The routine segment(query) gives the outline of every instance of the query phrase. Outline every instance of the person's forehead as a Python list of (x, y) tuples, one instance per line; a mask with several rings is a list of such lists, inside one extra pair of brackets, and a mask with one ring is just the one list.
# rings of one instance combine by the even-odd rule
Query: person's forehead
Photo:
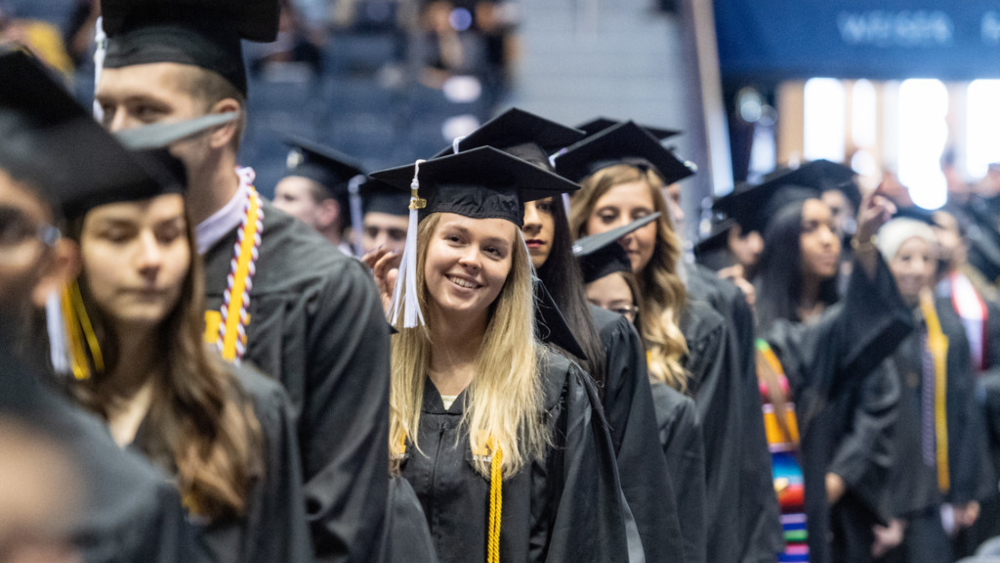
[(99, 98), (111, 96), (121, 97), (134, 96), (163, 97), (175, 100), (179, 97), (186, 98), (193, 98), (195, 94), (193, 87), (199, 69), (193, 66), (175, 63), (152, 63), (118, 68), (107, 68), (102, 70), (101, 76), (96, 88), (95, 96)]
[(35, 190), (31, 188), (26, 184), (13, 178), (4, 170), (0, 168), (0, 207), (12, 208), (28, 215), (39, 221), (50, 221), (52, 216), (50, 204)]

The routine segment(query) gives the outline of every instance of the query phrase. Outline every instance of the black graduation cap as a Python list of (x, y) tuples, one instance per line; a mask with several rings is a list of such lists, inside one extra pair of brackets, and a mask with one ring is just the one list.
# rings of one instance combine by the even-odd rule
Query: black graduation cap
[[(517, 108), (512, 108), (480, 127), (463, 139), (457, 141), (459, 152), (485, 146), (491, 146), (530, 161), (539, 161), (547, 165), (550, 155), (585, 138), (586, 134), (582, 131), (565, 126)], [(455, 153), (453, 146), (440, 151), (435, 158)]]
[[(604, 117), (599, 117), (577, 126), (577, 129), (583, 130), (589, 137), (623, 122), (619, 120), (614, 120)], [(643, 125), (639, 125), (644, 129), (660, 141), (680, 134), (681, 131)]]
[(118, 68), (144, 64), (168, 62), (195, 66), (216, 72), (225, 78), (243, 93), (247, 93), (247, 76), (240, 41), (271, 42), (277, 38), (280, 10), (279, 0), (102, 0), (103, 27), (109, 38), (104, 66), (108, 68)]
[(360, 187), (361, 192), (363, 213), (366, 214), (370, 212), (399, 216), (408, 216), (410, 195), (392, 186), (377, 180), (370, 179)]
[(724, 219), (714, 223), (710, 233), (702, 238), (695, 244), (693, 249), (696, 257), (700, 257), (712, 252), (728, 248), (729, 233), (735, 222), (730, 219)]
[[(523, 204), (529, 202), (580, 189), (578, 185), (500, 150), (487, 146), (419, 163), (419, 197), (427, 202), (420, 212), (421, 219), (434, 212), (450, 212), (473, 218), (500, 218), (513, 222), (520, 228), (523, 224)], [(374, 173), (369, 176), (399, 189), (410, 190), (417, 165), (408, 165)]]
[(0, 167), (20, 179), (28, 181), (47, 192), (64, 214), (70, 217), (77, 216), (102, 203), (152, 198), (162, 192), (162, 186), (140, 161), (97, 123), (63, 88), (35, 58), (21, 51), (0, 51), (0, 145)]
[(365, 173), (361, 165), (356, 159), (329, 147), (298, 137), (286, 136), (283, 141), (292, 147), (292, 151), (288, 154), (286, 176), (299, 176), (311, 179), (325, 187), (333, 197), (342, 198), (347, 197), (347, 185), (355, 176), (364, 176)]
[(800, 186), (817, 189), (822, 192), (833, 190), (841, 190), (857, 211), (861, 207), (862, 197), (860, 190), (854, 180), (856, 173), (852, 168), (823, 159), (819, 159), (804, 164), (794, 169), (783, 169), (772, 172), (764, 177), (764, 183), (774, 182), (779, 184)]
[(617, 242), (622, 238), (654, 221), (660, 217), (661, 213), (657, 212), (620, 227), (598, 234), (578, 239), (573, 246), (573, 253), (579, 260), (584, 279), (584, 283), (588, 284), (616, 272), (631, 272), (631, 263), (625, 249)]
[(745, 185), (716, 200), (712, 209), (739, 224), (743, 233), (748, 234), (755, 231), (763, 234), (770, 220), (784, 207), (793, 203), (799, 203), (821, 196), (821, 189), (791, 184), (776, 180), (755, 185)]
[(625, 164), (641, 167), (650, 167), (656, 170), (668, 185), (694, 174), (693, 166), (679, 160), (673, 152), (663, 147), (658, 140), (642, 128), (631, 121), (627, 121), (587, 138), (571, 147), (565, 152), (555, 157), (555, 167), (558, 174), (573, 181), (578, 182), (604, 168), (619, 164)]

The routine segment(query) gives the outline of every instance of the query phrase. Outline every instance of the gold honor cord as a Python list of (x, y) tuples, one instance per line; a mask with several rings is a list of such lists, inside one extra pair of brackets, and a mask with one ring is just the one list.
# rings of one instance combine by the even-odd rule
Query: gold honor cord
[(487, 563), (500, 563), (500, 548), (499, 544), (501, 531), (502, 501), (502, 451), (493, 437), (488, 442), (490, 449), (493, 453), (491, 461), (490, 497)]
[(948, 453), (947, 414), (946, 394), (947, 390), (947, 356), (949, 344), (949, 340), (942, 330), (939, 318), (935, 309), (933, 299), (928, 293), (921, 297), (921, 309), (927, 324), (927, 345), (934, 358), (935, 380), (935, 421), (937, 473), (939, 489), (942, 493), (950, 490), (950, 474)]

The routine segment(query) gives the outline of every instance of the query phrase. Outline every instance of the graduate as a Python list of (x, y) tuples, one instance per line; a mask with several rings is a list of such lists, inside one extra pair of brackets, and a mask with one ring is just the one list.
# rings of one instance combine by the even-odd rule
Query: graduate
[(172, 148), (172, 153), (184, 162), (188, 175), (187, 210), (205, 266), (206, 342), (219, 347), (225, 360), (250, 362), (283, 384), (293, 404), (301, 450), (305, 503), (316, 557), (321, 561), (367, 561), (374, 556), (387, 500), (387, 453), (389, 364), (388, 331), (371, 277), (362, 264), (336, 250), (314, 230), (280, 211), (255, 191), (253, 169), (236, 167), (240, 133), (244, 127), (247, 84), (239, 40), (272, 41), (277, 31), (279, 3), (265, 0), (237, 5), (219, 0), (191, 3), (166, 0), (139, 3), (122, 0), (102, 1), (104, 31), (109, 35), (105, 64), (96, 85), (96, 99), (110, 130), (121, 130), (146, 122), (172, 122), (213, 113), (241, 112), (241, 119)]
[[(901, 393), (894, 439), (895, 462), (890, 476), (892, 520), (888, 527), (876, 529), (876, 553), (885, 561), (954, 561), (948, 535), (975, 520), (976, 501), (990, 492), (981, 486), (993, 478), (980, 474), (985, 456), (985, 434), (976, 399), (971, 354), (960, 318), (948, 301), (935, 299), (931, 289), (937, 264), (935, 233), (927, 223), (909, 218), (895, 218), (882, 227), (878, 235), (878, 248), (894, 276), (901, 296), (919, 320), (918, 329), (908, 337), (887, 362), (887, 366), (898, 379)], [(897, 548), (885, 536), (901, 534), (902, 543)], [(952, 516), (950, 530), (945, 529), (947, 514)]]
[[(949, 302), (961, 319), (968, 340), (973, 367), (982, 400), (979, 406), (987, 432), (991, 471), (983, 470), (982, 475), (1000, 475), (1000, 411), (990, 405), (1000, 405), (1000, 304), (992, 298), (993, 290), (983, 283), (981, 276), (968, 262), (970, 244), (967, 237), (967, 229), (951, 211), (938, 210), (933, 213), (932, 220), (939, 254), (936, 293), (939, 298)], [(981, 510), (979, 517), (971, 527), (960, 532), (955, 542), (956, 557), (972, 555), (981, 543), (1000, 534), (1000, 495), (992, 483), (988, 483), (991, 493), (980, 502)]]
[[(297, 137), (286, 137), (285, 142), (293, 148), (286, 159), (287, 173), (276, 185), (274, 206), (314, 228), (343, 253), (349, 256), (354, 255), (355, 250), (350, 243), (347, 230), (351, 225), (351, 197), (357, 198), (360, 184), (365, 179), (365, 172), (356, 160), (331, 148)], [(350, 235), (357, 237), (356, 231)]]
[(570, 216), (571, 233), (578, 237), (602, 233), (656, 212), (662, 213), (656, 221), (626, 236), (623, 240), (642, 293), (642, 334), (649, 360), (649, 375), (694, 398), (704, 428), (707, 477), (708, 551), (708, 561), (735, 561), (740, 560), (739, 503), (740, 487), (741, 447), (744, 431), (740, 391), (741, 380), (733, 336), (728, 332), (727, 320), (705, 303), (689, 300), (678, 268), (682, 243), (673, 228), (660, 188), (691, 175), (693, 171), (639, 126), (627, 121), (574, 145), (555, 159), (556, 171), (568, 179), (581, 182), (582, 188), (573, 198)]
[(189, 122), (125, 130), (120, 136), (125, 145), (143, 147), (135, 156), (155, 173), (163, 191), (154, 195), (144, 192), (103, 194), (68, 211), (68, 236), (80, 247), (82, 273), (66, 290), (62, 305), (71, 365), (65, 379), (67, 389), (78, 404), (105, 420), (118, 446), (139, 451), (174, 477), (191, 519), (205, 526), (204, 537), (215, 562), (306, 562), (312, 559), (302, 491), (300, 459), (291, 403), (278, 383), (248, 367), (224, 363), (217, 350), (202, 345), (204, 303), (201, 266), (184, 206), (183, 194), (187, 181), (183, 165), (168, 154), (171, 139), (147, 149), (149, 137), (168, 128), (179, 130), (176, 141), (201, 135), (221, 121), (216, 115)]
[(62, 211), (116, 189), (156, 191), (157, 183), (113, 138), (102, 130), (39, 63), (24, 52), (0, 52), (0, 186), (0, 222), (5, 235), (0, 243), (0, 408), (0, 418), (29, 428), (32, 436), (52, 443), (69, 461), (80, 488), (79, 511), (71, 511), (71, 499), (66, 499), (67, 536), (78, 554), (88, 562), (146, 561), (167, 563), (206, 560), (195, 529), (186, 523), (179, 494), (166, 478), (136, 454), (118, 449), (101, 422), (77, 409), (42, 382), (41, 375), (48, 362), (33, 333), (39, 311), (48, 304), (48, 296), (70, 279), (78, 268), (74, 244), (60, 235)]
[(601, 561), (625, 561), (629, 558), (621, 493), (611, 442), (598, 408), (592, 407), (593, 389), (585, 373), (573, 363), (535, 341), (530, 259), (520, 231), (524, 202), (558, 195), (578, 186), (489, 146), (373, 174), (374, 178), (412, 192), (410, 227), (403, 257), (384, 255), (373, 268), (392, 322), (400, 332), (393, 336), (393, 386), (389, 444), (396, 467), (415, 489), (428, 520), (438, 556), (442, 562)]
[[(677, 485), (674, 489), (684, 543), (684, 561), (706, 561), (706, 547), (705, 478), (706, 473), (703, 436), (694, 401), (661, 381), (650, 379), (660, 442), (672, 479)], [(574, 244), (574, 251), (580, 261), (588, 299), (594, 305), (619, 314), (638, 326), (641, 322), (641, 299), (628, 256), (619, 241), (623, 236), (657, 219), (659, 214), (654, 214), (604, 233), (580, 239)]]
[[(554, 317), (554, 322), (541, 318), (538, 329), (542, 341), (562, 346), (560, 352), (566, 354), (568, 346), (559, 342), (561, 331), (554, 326), (562, 316), (580, 352), (566, 356), (581, 365), (596, 383), (612, 438), (624, 493), (635, 523), (645, 557), (651, 561), (680, 559), (698, 561), (697, 550), (683, 551), (679, 520), (672, 492), (676, 488), (664, 462), (646, 453), (656, 447), (655, 421), (641, 341), (633, 326), (619, 317), (587, 303), (579, 268), (573, 254), (569, 226), (563, 201), (556, 196), (525, 202), (522, 232), (537, 276), (554, 301), (557, 314), (552, 315), (542, 302), (535, 312)], [(451, 150), (467, 151), (482, 146), (493, 146), (548, 171), (552, 171), (549, 155), (582, 139), (584, 133), (513, 107), (466, 137), (456, 140)]]
[(870, 560), (874, 538), (870, 527), (885, 516), (887, 475), (891, 464), (891, 433), (899, 391), (896, 380), (877, 368), (912, 329), (912, 319), (872, 241), (876, 231), (895, 210), (883, 196), (872, 195), (862, 204), (855, 241), (855, 265), (845, 298), (838, 303), (834, 284), (839, 262), (839, 238), (834, 235), (828, 210), (815, 191), (791, 193), (776, 190), (745, 192), (737, 208), (772, 219), (764, 226), (765, 249), (759, 283), (757, 309), (762, 337), (773, 352), (774, 369), (787, 377), (789, 388), (784, 400), (793, 403), (799, 432), (809, 561)]

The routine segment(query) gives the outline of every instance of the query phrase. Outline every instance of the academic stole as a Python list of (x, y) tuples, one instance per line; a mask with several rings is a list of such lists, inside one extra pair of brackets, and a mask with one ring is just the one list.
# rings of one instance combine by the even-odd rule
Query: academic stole
[(929, 292), (925, 292), (920, 298), (920, 308), (925, 320), (927, 329), (927, 336), (926, 345), (933, 357), (934, 379), (934, 421), (935, 453), (938, 485), (941, 492), (947, 492), (950, 488), (950, 477), (948, 453), (947, 416), (946, 394), (947, 390), (947, 356), (949, 344), (949, 339), (944, 334), (935, 308), (933, 295)]
[(206, 311), (206, 321), (205, 342), (217, 345), (224, 359), (238, 364), (245, 354), (247, 339), (247, 328), (251, 320), (249, 314), (250, 294), (252, 289), (263, 229), (264, 216), (261, 197), (251, 184), (253, 177), (251, 172), (247, 180), (248, 195), (244, 207), (244, 214), (239, 228), (227, 279), (227, 286), (223, 294), (223, 302), (219, 311)]

